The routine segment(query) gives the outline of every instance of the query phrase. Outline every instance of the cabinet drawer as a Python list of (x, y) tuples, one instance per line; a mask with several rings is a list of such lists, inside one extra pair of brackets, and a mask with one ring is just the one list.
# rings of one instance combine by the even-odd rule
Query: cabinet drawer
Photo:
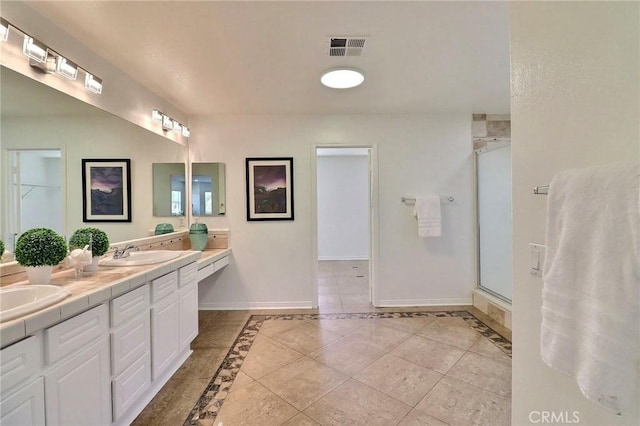
[(113, 408), (113, 416), (114, 422), (120, 421), (121, 416), (127, 412), (150, 387), (151, 379), (151, 370), (150, 355), (148, 351), (140, 359), (132, 364), (116, 378), (112, 382)]
[(126, 320), (135, 316), (144, 311), (148, 310), (150, 303), (150, 294), (148, 285), (143, 286), (114, 299), (110, 302), (111, 314), (111, 323), (114, 328), (121, 324)]
[(152, 303), (156, 303), (163, 298), (175, 292), (178, 287), (178, 272), (176, 271), (171, 272), (171, 273), (158, 278), (152, 281), (151, 285), (152, 291)]
[(35, 335), (8, 347), (0, 351), (0, 376), (1, 392), (4, 394), (6, 390), (11, 388), (16, 385), (40, 374), (42, 367), (42, 354), (41, 339), (39, 335)]
[(198, 282), (199, 282), (210, 276), (214, 273), (215, 269), (214, 268), (214, 264), (212, 263), (199, 270), (198, 271), (197, 278)]
[(108, 309), (106, 303), (65, 321), (44, 331), (45, 363), (48, 365), (84, 347), (96, 339), (102, 336), (107, 336), (108, 330)]
[(229, 264), (229, 261), (228, 256), (226, 256), (214, 262), (214, 268), (216, 272), (223, 268)]
[(182, 287), (189, 284), (197, 279), (198, 274), (197, 263), (194, 262), (186, 266), (179, 269), (179, 286)]
[(139, 358), (150, 350), (150, 313), (148, 311), (132, 319), (121, 327), (113, 331), (111, 335), (111, 348), (112, 374), (117, 375)]

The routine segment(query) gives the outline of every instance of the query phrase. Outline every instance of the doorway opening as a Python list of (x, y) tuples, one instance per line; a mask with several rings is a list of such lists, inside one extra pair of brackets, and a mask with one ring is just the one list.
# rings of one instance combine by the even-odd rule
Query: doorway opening
[(49, 228), (64, 236), (63, 167), (61, 150), (57, 149), (47, 150), (8, 150), (10, 164), (3, 178), (7, 182), (6, 186), (8, 207), (7, 212), (7, 220), (3, 228), (3, 237), (7, 250), (13, 251), (17, 237), (28, 229), (42, 227)]
[(375, 295), (375, 222), (375, 169), (374, 146), (314, 146), (315, 182), (314, 188), (315, 246), (313, 263), (315, 267), (315, 306), (322, 312), (352, 312), (367, 311), (376, 304)]

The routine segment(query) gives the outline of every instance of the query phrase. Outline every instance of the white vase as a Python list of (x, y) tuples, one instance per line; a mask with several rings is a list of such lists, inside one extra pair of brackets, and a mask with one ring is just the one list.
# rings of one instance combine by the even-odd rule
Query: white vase
[(49, 265), (44, 266), (30, 267), (24, 267), (27, 274), (30, 284), (49, 284), (51, 279), (51, 275), (54, 267)]
[(93, 272), (97, 271), (98, 267), (98, 263), (100, 259), (100, 257), (98, 256), (94, 256), (93, 255), (91, 264), (83, 266), (83, 272)]

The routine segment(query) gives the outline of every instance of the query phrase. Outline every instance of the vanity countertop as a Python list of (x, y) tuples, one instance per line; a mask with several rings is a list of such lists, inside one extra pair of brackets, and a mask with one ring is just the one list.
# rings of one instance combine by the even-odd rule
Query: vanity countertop
[[(51, 284), (61, 286), (72, 294), (56, 304), (32, 313), (0, 324), (0, 346), (4, 347), (38, 331), (80, 313), (120, 295), (141, 286), (150, 281), (197, 260), (199, 269), (229, 254), (231, 249), (212, 249), (201, 252), (186, 250), (177, 258), (165, 262), (148, 265), (124, 267), (114, 267), (100, 266), (96, 272), (83, 274), (76, 278), (74, 270), (64, 270), (53, 274)], [(10, 286), (28, 285), (28, 281), (21, 281)]]

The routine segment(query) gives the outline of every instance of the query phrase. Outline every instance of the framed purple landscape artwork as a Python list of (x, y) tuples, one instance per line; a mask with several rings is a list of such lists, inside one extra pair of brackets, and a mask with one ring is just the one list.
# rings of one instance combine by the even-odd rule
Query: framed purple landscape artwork
[(83, 222), (131, 222), (131, 190), (130, 159), (82, 159), (83, 208)]
[(246, 158), (247, 221), (294, 220), (293, 173), (293, 157), (283, 158)]

